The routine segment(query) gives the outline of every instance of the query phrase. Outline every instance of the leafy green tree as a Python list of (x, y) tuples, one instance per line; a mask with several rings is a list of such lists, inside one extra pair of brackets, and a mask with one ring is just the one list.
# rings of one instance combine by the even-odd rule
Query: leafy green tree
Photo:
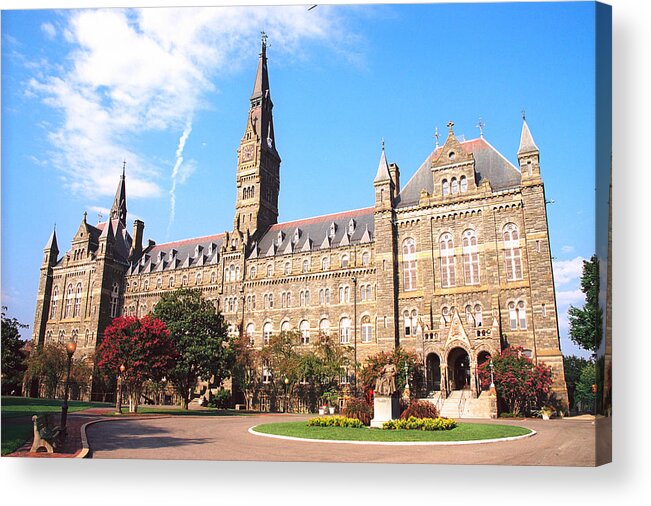
[(64, 345), (60, 343), (48, 343), (40, 347), (38, 347), (32, 350), (27, 361), (27, 377), (28, 381), (35, 379), (39, 381), (41, 388), (39, 389), (46, 398), (55, 398), (57, 394), (57, 386), (63, 381), (67, 368), (67, 353)]
[(252, 409), (254, 393), (260, 388), (262, 380), (261, 375), (261, 370), (260, 355), (259, 351), (252, 347), (249, 341), (249, 337), (245, 335), (243, 336), (238, 336), (232, 340), (231, 347), (233, 354), (232, 376), (234, 387), (239, 388), (243, 395), (247, 409)]
[(25, 344), (20, 335), (20, 328), (28, 328), (28, 325), (20, 323), (16, 318), (7, 318), (6, 313), (7, 307), (3, 306), (1, 316), (1, 367), (2, 371), (1, 380), (1, 385), (2, 395), (19, 395), (21, 392), (22, 380), (27, 367), (25, 354), (22, 349)]
[(570, 409), (574, 409), (575, 405), (575, 397), (574, 397), (576, 386), (580, 379), (583, 370), (587, 365), (593, 364), (591, 360), (575, 356), (567, 356), (563, 358), (564, 362), (564, 367), (565, 377), (568, 393)]
[(169, 377), (181, 397), (183, 409), (188, 409), (191, 394), (199, 379), (199, 377), (220, 386), (224, 379), (230, 376), (235, 354), (230, 345), (227, 326), (221, 313), (217, 312), (213, 304), (203, 298), (200, 289), (181, 289), (163, 295), (153, 311), (154, 316), (162, 320), (167, 327), (175, 344), (179, 357), (174, 368)]
[(575, 390), (575, 403), (581, 403), (582, 406), (588, 406), (590, 411), (594, 413), (596, 397), (596, 393), (593, 389), (593, 385), (596, 385), (597, 376), (596, 373), (596, 367), (594, 363), (590, 362), (582, 369), (580, 377)]
[(390, 352), (382, 352), (367, 358), (366, 363), (362, 371), (360, 379), (363, 387), (366, 392), (374, 390), (376, 381), (386, 364), (395, 364), (397, 369), (396, 380), (396, 387), (398, 392), (404, 390), (408, 375), (411, 395), (415, 394), (422, 389), (424, 381), (423, 366), (421, 359), (415, 352), (408, 351), (399, 347)]
[(583, 262), (583, 271), (581, 279), (581, 289), (585, 296), (585, 302), (583, 308), (577, 308), (571, 305), (568, 311), (570, 330), (570, 339), (576, 344), (586, 350), (596, 353), (601, 341), (602, 331), (602, 309), (599, 304), (599, 291), (600, 287), (599, 270), (599, 261), (596, 255), (593, 255), (591, 259)]

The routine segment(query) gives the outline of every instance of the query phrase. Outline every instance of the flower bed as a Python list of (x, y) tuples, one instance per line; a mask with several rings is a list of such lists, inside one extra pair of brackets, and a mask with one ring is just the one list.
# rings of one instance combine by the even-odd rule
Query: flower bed
[(335, 427), (358, 428), (363, 428), (364, 424), (360, 420), (356, 418), (350, 418), (342, 416), (325, 416), (311, 419), (307, 422), (308, 426), (325, 427)]
[(399, 429), (408, 430), (437, 431), (442, 430), (450, 430), (458, 426), (454, 420), (445, 418), (417, 418), (412, 416), (406, 419), (400, 419), (387, 421), (383, 425), (383, 429), (388, 430), (397, 430)]

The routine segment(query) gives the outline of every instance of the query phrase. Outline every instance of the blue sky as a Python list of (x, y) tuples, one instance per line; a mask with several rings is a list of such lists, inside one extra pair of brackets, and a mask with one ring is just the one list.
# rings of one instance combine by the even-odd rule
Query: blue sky
[(269, 63), (277, 146), (283, 160), (281, 170), (280, 219), (284, 221), (373, 205), (373, 181), (384, 137), (389, 160), (399, 164), (404, 184), (434, 147), (434, 128), (444, 134), (447, 121), (454, 120), (456, 136), (478, 137), (477, 121), (483, 118), (485, 138), (515, 164), (523, 109), (541, 154), (541, 168), (548, 198), (556, 202), (548, 207), (564, 354), (578, 353), (567, 339), (566, 306), (583, 303), (578, 281), (582, 260), (594, 253), (594, 6), (590, 3), (321, 6), (308, 12), (306, 7), (118, 10), (4, 11), (2, 15), (2, 302), (17, 319), (32, 325), (42, 249), (56, 221), (60, 249), (65, 250), (86, 210), (92, 223), (110, 206), (124, 158), (126, 162), (129, 217), (145, 220), (145, 237), (161, 242), (231, 230), (235, 196), (236, 149), (243, 133), (259, 48), (259, 30), (269, 33)]

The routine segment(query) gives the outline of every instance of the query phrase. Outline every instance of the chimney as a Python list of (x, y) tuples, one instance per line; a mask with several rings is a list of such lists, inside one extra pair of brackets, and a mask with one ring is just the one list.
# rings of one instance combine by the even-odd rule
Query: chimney
[(400, 192), (400, 172), (399, 167), (394, 163), (389, 164), (389, 174), (394, 184), (395, 190), (394, 190), (396, 197)]
[(142, 252), (142, 243), (144, 227), (144, 222), (140, 220), (136, 219), (133, 224), (133, 229), (131, 251), (131, 258), (135, 259), (139, 258)]

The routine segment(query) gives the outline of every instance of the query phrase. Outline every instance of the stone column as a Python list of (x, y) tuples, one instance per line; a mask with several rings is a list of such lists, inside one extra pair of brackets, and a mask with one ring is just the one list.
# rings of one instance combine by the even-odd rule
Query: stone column
[(447, 364), (441, 362), (440, 367), (440, 390), (442, 399), (447, 399)]
[(476, 372), (477, 364), (476, 359), (470, 359), (470, 385), (473, 399), (478, 397), (477, 383), (477, 376)]

